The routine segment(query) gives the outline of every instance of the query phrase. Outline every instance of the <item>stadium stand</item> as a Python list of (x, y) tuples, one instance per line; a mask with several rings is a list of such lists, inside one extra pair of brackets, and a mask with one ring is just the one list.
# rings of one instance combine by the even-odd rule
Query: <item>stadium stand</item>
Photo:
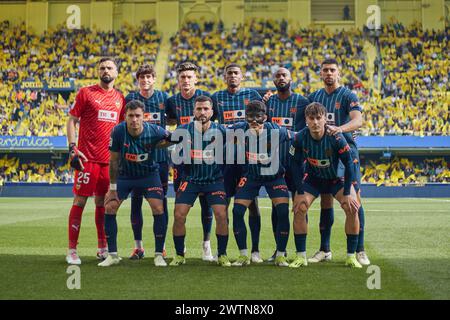
[(443, 157), (437, 158), (422, 159), (409, 157), (410, 158), (402, 158), (396, 157), (392, 160), (383, 162), (371, 160), (367, 161), (369, 163), (362, 163), (361, 171), (362, 175), (362, 181), (368, 183), (372, 183), (378, 186), (382, 185), (395, 186), (407, 184), (443, 183), (450, 183), (450, 169), (449, 164)]
[[(364, 108), (364, 124), (361, 135), (450, 135), (450, 127), (448, 117), (450, 52), (447, 47), (447, 32), (424, 32), (416, 25), (406, 28), (399, 24), (385, 25), (376, 42), (364, 32), (358, 30), (335, 32), (310, 29), (301, 29), (289, 32), (284, 21), (252, 19), (228, 32), (224, 31), (221, 23), (187, 22), (171, 40), (172, 47), (163, 89), (171, 93), (176, 92), (176, 80), (175, 67), (178, 62), (191, 59), (200, 66), (200, 88), (213, 92), (218, 89), (223, 89), (223, 67), (230, 62), (237, 62), (243, 66), (247, 86), (272, 88), (272, 73), (279, 65), (291, 68), (296, 92), (306, 95), (320, 87), (319, 70), (320, 61), (328, 57), (337, 57), (343, 66), (342, 82), (357, 94)], [(117, 57), (121, 68), (118, 84), (119, 91), (127, 92), (133, 88), (133, 71), (143, 61), (155, 61), (160, 37), (155, 31), (152, 23), (145, 24), (139, 28), (124, 27), (121, 31), (106, 33), (84, 29), (72, 31), (61, 28), (57, 31), (50, 30), (42, 37), (26, 34), (24, 25), (12, 28), (4, 23), (0, 26), (6, 40), (1, 46), (0, 61), (3, 82), (0, 86), (0, 101), (3, 107), (0, 116), (0, 127), (2, 135), (29, 135), (48, 136), (65, 134), (64, 124), (68, 106), (73, 102), (74, 96), (40, 91), (20, 90), (20, 82), (32, 81), (77, 79), (78, 85), (85, 84), (86, 79), (95, 81), (95, 57), (102, 55), (112, 55)], [(370, 74), (365, 53), (363, 49), (366, 41), (372, 41), (379, 47), (379, 53), (374, 62), (374, 74)], [(129, 45), (127, 40), (143, 32), (145, 36)], [(88, 39), (99, 38), (102, 45), (95, 45)], [(23, 50), (25, 44), (33, 44), (33, 50)], [(381, 87), (378, 91), (375, 85), (380, 77)], [(59, 44), (55, 49), (51, 43)]]

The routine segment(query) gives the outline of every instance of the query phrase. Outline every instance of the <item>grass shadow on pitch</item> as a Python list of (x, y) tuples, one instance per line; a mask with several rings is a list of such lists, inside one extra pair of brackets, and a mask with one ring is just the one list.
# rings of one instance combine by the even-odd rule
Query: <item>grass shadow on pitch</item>
[[(71, 290), (67, 288), (67, 280), (72, 275), (66, 273), (68, 266), (64, 260), (64, 256), (12, 255), (2, 254), (0, 258), (1, 271), (0, 276), (1, 290), (0, 299), (168, 299), (198, 300), (213, 299), (271, 299), (275, 300), (334, 299), (423, 299), (432, 298), (424, 290), (406, 277), (402, 270), (383, 260), (377, 261), (381, 271), (381, 290), (369, 290), (366, 285), (369, 275), (365, 268), (361, 270), (351, 270), (343, 266), (344, 261), (337, 259), (333, 262), (316, 264), (300, 269), (280, 268), (267, 263), (242, 267), (223, 268), (215, 264), (192, 258), (183, 266), (162, 268), (153, 266), (153, 258), (147, 257), (140, 261), (123, 260), (119, 265), (107, 268), (101, 268), (97, 266), (98, 261), (93, 257), (82, 257), (83, 263), (80, 267), (81, 290)], [(435, 284), (442, 297), (449, 296), (448, 277), (440, 284)], [(410, 260), (404, 262), (409, 264), (444, 263), (444, 261)]]

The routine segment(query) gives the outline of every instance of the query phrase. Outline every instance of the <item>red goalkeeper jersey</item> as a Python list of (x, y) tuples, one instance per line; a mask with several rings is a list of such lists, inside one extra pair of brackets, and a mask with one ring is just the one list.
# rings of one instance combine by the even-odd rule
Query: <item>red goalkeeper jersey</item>
[(92, 85), (80, 89), (76, 97), (75, 103), (70, 111), (71, 115), (80, 119), (79, 120), (78, 149), (86, 156), (89, 161), (99, 163), (109, 163), (109, 144), (111, 131), (115, 126), (124, 119), (124, 114), (125, 100), (122, 94), (115, 89), (105, 90), (98, 85)]

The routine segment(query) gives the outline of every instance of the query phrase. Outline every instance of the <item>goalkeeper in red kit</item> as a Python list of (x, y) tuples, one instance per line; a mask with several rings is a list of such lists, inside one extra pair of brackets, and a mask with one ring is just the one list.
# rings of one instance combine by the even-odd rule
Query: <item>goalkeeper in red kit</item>
[[(117, 65), (113, 58), (103, 58), (98, 62), (99, 83), (95, 85), (84, 87), (79, 90), (74, 104), (69, 113), (69, 118), (67, 122), (67, 134), (70, 156), (70, 166), (75, 169), (73, 190), (74, 200), (70, 211), (68, 224), (69, 248), (66, 260), (68, 264), (80, 265), (81, 261), (77, 253), (77, 247), (83, 211), (88, 197), (95, 196), (95, 221), (97, 230), (98, 244), (97, 257), (102, 260), (106, 258), (108, 254), (107, 245), (104, 228), (104, 219), (105, 213), (104, 198), (109, 188), (109, 144), (111, 131), (123, 118), (125, 101), (123, 95), (113, 87), (118, 74)], [(79, 124), (78, 144), (76, 140), (76, 124)]]

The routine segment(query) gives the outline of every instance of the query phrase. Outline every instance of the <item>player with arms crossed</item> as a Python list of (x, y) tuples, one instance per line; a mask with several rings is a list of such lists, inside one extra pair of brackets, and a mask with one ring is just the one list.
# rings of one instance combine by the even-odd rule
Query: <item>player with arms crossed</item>
[[(67, 263), (78, 265), (82, 263), (77, 253), (77, 247), (83, 211), (88, 197), (95, 195), (95, 221), (97, 230), (98, 244), (97, 257), (102, 260), (107, 256), (107, 247), (104, 229), (105, 210), (104, 203), (104, 197), (108, 190), (109, 182), (109, 158), (108, 143), (111, 131), (123, 118), (123, 109), (125, 102), (122, 94), (113, 88), (118, 73), (117, 66), (113, 58), (101, 58), (98, 64), (98, 71), (100, 80), (99, 84), (81, 88), (76, 97), (74, 105), (70, 111), (67, 123), (67, 134), (70, 156), (70, 166), (75, 169), (75, 175), (73, 191), (74, 195), (74, 200), (69, 216), (68, 230), (69, 238), (69, 249), (66, 258)], [(79, 123), (78, 145), (76, 139), (76, 127)]]
[[(148, 64), (143, 64), (138, 69), (136, 73), (136, 77), (139, 87), (139, 91), (130, 92), (125, 98), (126, 102), (137, 100), (142, 101), (145, 107), (144, 112), (144, 121), (149, 123), (158, 125), (165, 129), (166, 123), (166, 118), (165, 113), (168, 97), (167, 93), (154, 89), (154, 85), (156, 80), (156, 73), (153, 66)], [(136, 260), (144, 258), (145, 253), (142, 241), (143, 218), (142, 209), (143, 195), (137, 196), (132, 193), (131, 204), (131, 213), (130, 217), (135, 243), (135, 247), (129, 259)], [(153, 149), (152, 156), (153, 160), (157, 163), (159, 168), (160, 180), (163, 186), (164, 196), (163, 202), (165, 219), (168, 220), (167, 198), (166, 198), (168, 186), (168, 157), (167, 150), (162, 148)], [(165, 256), (165, 250), (163, 250), (163, 256)]]
[(151, 207), (154, 219), (153, 229), (155, 240), (155, 257), (154, 262), (155, 266), (168, 266), (162, 255), (167, 229), (167, 223), (163, 203), (164, 194), (158, 171), (158, 164), (152, 159), (151, 154), (155, 147), (164, 147), (169, 146), (170, 133), (160, 126), (144, 122), (144, 110), (145, 106), (140, 100), (134, 100), (127, 103), (126, 108), (125, 121), (116, 126), (113, 130), (109, 146), (110, 152), (110, 187), (105, 199), (106, 214), (105, 219), (105, 229), (109, 251), (108, 257), (98, 265), (102, 267), (108, 267), (119, 263), (120, 259), (117, 253), (117, 235), (118, 231), (116, 217), (119, 207), (132, 191), (135, 196), (142, 194)]
[[(359, 226), (358, 213), (359, 203), (353, 185), (355, 175), (353, 163), (349, 146), (342, 134), (326, 135), (326, 110), (324, 106), (315, 102), (308, 105), (305, 112), (307, 127), (296, 134), (293, 144), (295, 151), (292, 166), (296, 188), (296, 194), (294, 200), (294, 234), (297, 256), (289, 266), (295, 268), (307, 266), (306, 251), (307, 223), (306, 215), (309, 208), (319, 194), (332, 194), (340, 203), (346, 215), (345, 230), (347, 237), (347, 255), (346, 266), (361, 268), (361, 264), (357, 260), (355, 254), (358, 240)], [(304, 159), (306, 159), (306, 169), (304, 169)], [(345, 178), (343, 178), (344, 165), (345, 169)]]
[[(327, 59), (322, 62), (320, 74), (325, 87), (314, 92), (308, 97), (311, 102), (318, 102), (325, 106), (327, 110), (326, 118), (328, 127), (327, 134), (334, 134), (342, 133), (350, 146), (354, 163), (356, 176), (358, 183), (355, 188), (361, 205), (360, 189), (361, 179), (358, 149), (353, 135), (355, 131), (362, 126), (362, 109), (356, 95), (339, 83), (340, 75), (338, 62), (334, 59)], [(332, 257), (330, 246), (331, 230), (334, 220), (333, 197), (328, 194), (321, 194), (321, 210), (320, 221), (321, 245), (319, 250), (309, 260), (309, 262), (329, 261)], [(357, 260), (363, 265), (369, 265), (370, 261), (364, 249), (364, 232), (365, 220), (363, 207), (360, 205), (358, 213), (360, 223), (360, 227), (357, 250)]]
[[(250, 101), (257, 100), (261, 101), (262, 99), (258, 92), (252, 89), (241, 88), (241, 83), (243, 79), (242, 69), (239, 65), (233, 63), (226, 66), (224, 72), (224, 78), (228, 89), (216, 92), (211, 96), (214, 103), (214, 108), (215, 114), (219, 123), (227, 125), (238, 122), (245, 121), (245, 112), (246, 106)], [(263, 261), (260, 256), (259, 249), (259, 243), (261, 224), (261, 218), (256, 196), (249, 206), (249, 225), (252, 237), (252, 253), (251, 258), (254, 263), (262, 263)], [(242, 175), (241, 166), (237, 164), (228, 164), (224, 166), (225, 186), (228, 200), (228, 204), (236, 192), (236, 188)]]
[[(280, 68), (273, 74), (273, 81), (277, 89), (277, 94), (270, 96), (267, 102), (268, 114), (268, 121), (275, 123), (289, 130), (297, 132), (306, 127), (304, 113), (305, 109), (309, 102), (306, 98), (299, 94), (293, 93), (291, 89), (292, 79), (290, 71), (285, 68)], [(293, 197), (295, 193), (295, 185), (292, 179), (293, 175), (290, 171), (290, 157), (289, 150), (295, 134), (292, 134), (291, 140), (280, 145), (280, 156), (282, 165), (286, 168), (285, 176), (286, 184)], [(276, 240), (277, 220), (277, 211), (272, 207), (272, 228), (274, 235)], [(272, 257), (267, 261), (274, 261), (276, 257), (276, 249)]]
[[(176, 194), (173, 230), (173, 237), (176, 251), (176, 255), (170, 266), (178, 266), (186, 263), (184, 250), (185, 244), (186, 229), (185, 225), (187, 216), (198, 195), (203, 192), (214, 213), (216, 221), (216, 234), (218, 245), (218, 264), (225, 267), (231, 266), (226, 251), (228, 240), (228, 229), (227, 204), (222, 170), (223, 162), (223, 149), (225, 145), (225, 128), (211, 121), (213, 114), (212, 101), (210, 97), (204, 96), (198, 96), (195, 100), (195, 105), (193, 114), (195, 121), (188, 124), (181, 125), (173, 134), (171, 139), (175, 140), (178, 134), (185, 139), (182, 151), (185, 158), (191, 162), (183, 161), (183, 175), (181, 179), (180, 186)], [(214, 149), (206, 148), (221, 135), (222, 144), (219, 139), (215, 142), (222, 150), (222, 154), (216, 154)], [(185, 152), (189, 152), (190, 159), (186, 158)]]
[[(236, 266), (250, 265), (251, 260), (248, 256), (246, 240), (247, 234), (244, 218), (247, 207), (258, 194), (260, 189), (264, 186), (277, 212), (277, 220), (276, 239), (277, 249), (275, 261), (276, 266), (289, 266), (285, 255), (289, 234), (289, 194), (284, 177), (285, 169), (280, 163), (279, 146), (290, 140), (290, 132), (285, 128), (273, 123), (267, 122), (266, 106), (262, 101), (254, 100), (247, 105), (245, 112), (247, 122), (240, 122), (228, 127), (235, 130), (238, 146), (238, 157), (239, 155), (239, 148), (243, 148), (246, 160), (238, 186), (235, 196), (233, 211), (233, 230), (240, 253), (240, 257), (231, 265)], [(239, 138), (238, 129), (246, 133), (243, 138)]]
[[(167, 114), (168, 120), (172, 123), (176, 123), (178, 126), (188, 124), (194, 121), (194, 111), (195, 99), (200, 96), (211, 96), (208, 92), (195, 88), (198, 81), (197, 76), (198, 67), (193, 62), (183, 62), (178, 65), (177, 70), (177, 75), (178, 85), (180, 92), (172, 96), (168, 100), (168, 105)], [(203, 230), (202, 257), (203, 261), (211, 261), (214, 259), (212, 255), (210, 241), (211, 230), (212, 226), (213, 212), (209, 206), (205, 195), (199, 195), (199, 200), (201, 208), (201, 218)], [(183, 172), (182, 173), (183, 165), (173, 165), (174, 180), (173, 184), (175, 192), (178, 190)]]

